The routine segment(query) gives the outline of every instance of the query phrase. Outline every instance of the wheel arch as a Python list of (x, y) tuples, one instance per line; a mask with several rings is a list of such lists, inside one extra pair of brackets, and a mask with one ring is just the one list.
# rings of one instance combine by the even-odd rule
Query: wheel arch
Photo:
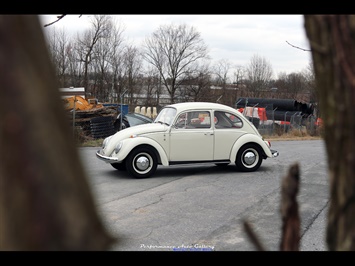
[(139, 147), (147, 147), (151, 148), (154, 152), (157, 158), (158, 162), (158, 164), (163, 164), (161, 165), (167, 166), (169, 165), (167, 156), (163, 148), (156, 142), (155, 141), (148, 138), (142, 138), (144, 139), (142, 142), (141, 138), (137, 138), (137, 140), (140, 139), (139, 141), (130, 141), (129, 146), (129, 151), (125, 156), (125, 158), (135, 149)]
[(233, 162), (235, 161), (239, 150), (245, 145), (250, 144), (255, 145), (261, 151), (263, 159), (266, 159), (268, 156), (266, 152), (265, 153), (265, 148), (266, 144), (263, 141), (263, 140), (258, 137), (254, 135), (249, 134), (245, 134), (242, 136), (235, 142), (231, 151), (230, 157), (230, 161)]

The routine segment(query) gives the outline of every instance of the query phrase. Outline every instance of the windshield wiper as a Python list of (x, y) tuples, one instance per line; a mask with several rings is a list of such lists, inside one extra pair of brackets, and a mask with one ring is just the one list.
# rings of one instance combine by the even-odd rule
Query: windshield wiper
[(162, 121), (158, 121), (155, 123), (159, 123), (164, 124), (168, 126), (171, 126), (167, 123)]

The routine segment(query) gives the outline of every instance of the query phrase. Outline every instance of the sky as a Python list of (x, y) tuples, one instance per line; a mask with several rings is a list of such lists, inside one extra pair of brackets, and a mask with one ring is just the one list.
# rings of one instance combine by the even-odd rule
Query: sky
[[(241, 14), (205, 15), (180, 15), (176, 14), (168, 15), (130, 15), (124, 14), (122, 15), (111, 15), (117, 23), (124, 27), (123, 35), (129, 43), (141, 46), (142, 42), (161, 26), (165, 25), (176, 24), (186, 24), (193, 27), (201, 34), (201, 38), (208, 47), (209, 53), (213, 63), (222, 60), (226, 60), (236, 66), (247, 66), (254, 55), (262, 57), (269, 62), (273, 70), (275, 79), (279, 73), (297, 73), (307, 69), (311, 59), (311, 54), (309, 50), (309, 43), (305, 32), (303, 15), (245, 15)], [(90, 20), (91, 15), (68, 15), (53, 25), (55, 28), (62, 29), (69, 34), (75, 34), (91, 27)], [(55, 21), (57, 15), (40, 15), (42, 25)]]

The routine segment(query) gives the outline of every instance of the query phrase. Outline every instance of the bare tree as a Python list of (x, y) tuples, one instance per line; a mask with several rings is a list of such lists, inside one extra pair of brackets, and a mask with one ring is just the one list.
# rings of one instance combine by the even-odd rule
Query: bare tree
[(121, 94), (121, 88), (119, 85), (120, 76), (122, 65), (122, 61), (124, 46), (125, 39), (123, 35), (125, 28), (121, 23), (117, 24), (114, 18), (113, 20), (113, 27), (110, 38), (110, 62), (112, 74), (112, 82), (111, 86), (110, 99), (112, 103), (114, 100), (114, 96)]
[(230, 61), (227, 59), (222, 59), (218, 61), (217, 62), (213, 68), (213, 73), (216, 78), (215, 79), (215, 85), (220, 87), (221, 88), (220, 93), (218, 98), (218, 102), (220, 99), (222, 103), (226, 103), (227, 99), (226, 95), (227, 85), (229, 83), (229, 79), (228, 75), (232, 65)]
[[(47, 27), (44, 32), (47, 40), (48, 47), (56, 72), (56, 74), (60, 87), (68, 87), (72, 86), (76, 87), (82, 85), (80, 82), (80, 69), (82, 69), (82, 62), (79, 61), (79, 56), (78, 52), (81, 49), (76, 49), (77, 45), (74, 40), (71, 36), (67, 35), (65, 29), (58, 30), (53, 27)], [(55, 24), (51, 23), (44, 26), (49, 26)], [(61, 19), (66, 16), (60, 16)]]
[(179, 83), (183, 80), (185, 74), (193, 72), (194, 62), (207, 58), (207, 47), (204, 43), (199, 32), (195, 31), (194, 27), (189, 27), (185, 24), (179, 25), (170, 24), (172, 25), (161, 26), (154, 32), (150, 38), (146, 38), (143, 49), (144, 49), (143, 55), (146, 61), (156, 67), (160, 74), (162, 81), (170, 95), (170, 100), (173, 104), (176, 89), (179, 87)]
[(198, 69), (200, 70), (195, 74), (195, 75), (191, 77), (190, 88), (188, 88), (189, 92), (188, 93), (193, 99), (193, 101), (212, 101), (214, 100), (210, 98), (211, 94), (210, 91), (212, 79), (211, 81), (211, 73), (209, 64), (206, 61), (205, 63), (200, 65)]
[(123, 61), (124, 71), (125, 89), (127, 89), (128, 94), (128, 98), (129, 104), (136, 104), (136, 100), (134, 98), (134, 94), (139, 94), (141, 90), (141, 85), (143, 84), (138, 84), (138, 81), (142, 81), (139, 79), (140, 73), (142, 66), (142, 62), (141, 55), (139, 51), (135, 46), (131, 45), (127, 45), (124, 52)]
[(328, 214), (327, 236), (326, 238), (329, 251), (355, 251), (355, 155), (354, 151), (355, 143), (355, 121), (354, 117), (355, 95), (355, 73), (354, 69), (355, 61), (355, 15), (304, 15), (306, 33), (310, 43), (315, 74), (317, 96), (320, 102), (321, 113), (324, 125), (324, 137), (327, 151), (330, 191), (330, 204)]
[(83, 86), (86, 90), (86, 94), (89, 89), (90, 91), (89, 84), (89, 75), (88, 77), (89, 66), (92, 61), (93, 53), (94, 46), (95, 46), (99, 39), (109, 37), (110, 30), (112, 26), (110, 22), (111, 18), (110, 16), (102, 15), (94, 15), (91, 21), (92, 25), (92, 28), (86, 31), (83, 36), (78, 37), (77, 44), (78, 44), (76, 48), (78, 53), (80, 57), (79, 59), (83, 64)]
[(47, 33), (48, 40), (47, 42), (49, 46), (49, 51), (51, 52), (51, 56), (57, 75), (60, 88), (66, 86), (66, 78), (67, 70), (69, 65), (68, 60), (67, 50), (68, 52), (69, 39), (64, 30), (60, 30), (58, 31), (54, 28), (50, 28), (48, 34)]
[(245, 86), (245, 67), (238, 65), (236, 67), (235, 65), (235, 70), (233, 73), (233, 85), (235, 85), (235, 91), (234, 102), (233, 106), (235, 105), (239, 97), (242, 97)]
[(301, 94), (305, 91), (306, 85), (305, 80), (302, 74), (300, 73), (291, 73), (287, 76), (288, 88), (289, 98), (296, 99), (303, 101), (306, 100), (303, 98)]
[(249, 92), (251, 97), (260, 97), (265, 90), (269, 89), (269, 86), (273, 73), (272, 67), (268, 60), (258, 55), (254, 55), (251, 59), (249, 64), (246, 68), (247, 88)]
[(233, 73), (233, 84), (237, 85), (239, 88), (242, 84), (243, 86), (243, 82), (245, 77), (245, 68), (242, 66), (236, 66), (235, 71)]
[(297, 73), (293, 73), (287, 74), (284, 72), (280, 72), (278, 75), (278, 79), (274, 82), (274, 86), (277, 88), (277, 92), (279, 97), (295, 99), (299, 101), (307, 101), (306, 97), (304, 96), (306, 91), (307, 85), (304, 75), (301, 72)]
[(313, 64), (311, 61), (306, 68), (302, 71), (303, 77), (305, 79), (306, 89), (309, 95), (309, 102), (315, 103), (319, 102), (318, 101), (316, 93), (315, 76), (313, 65)]
[(142, 86), (142, 92), (140, 93), (146, 93), (146, 94), (145, 102), (142, 103), (146, 106), (154, 106), (152, 105), (158, 106), (159, 104), (160, 88), (160, 76), (155, 67), (148, 67), (145, 73), (144, 74)]
[(108, 101), (109, 91), (110, 93), (111, 87), (112, 77), (110, 69), (111, 65), (110, 64), (110, 50), (111, 42), (109, 37), (105, 38), (100, 38), (97, 43), (93, 48), (92, 52), (93, 56), (92, 66), (93, 72), (90, 78), (93, 80), (94, 86), (91, 87), (91, 89), (94, 93), (93, 96), (105, 102)]
[(116, 63), (123, 60), (122, 52), (124, 48), (123, 45), (124, 40), (123, 36), (124, 29), (121, 24), (116, 23), (113, 19), (109, 19), (106, 23), (106, 35), (99, 39), (94, 47), (92, 52), (93, 56), (93, 70), (92, 77), (95, 81), (95, 88), (91, 88), (95, 91), (95, 96), (102, 101), (113, 101), (114, 92), (117, 86), (117, 68), (120, 63)]

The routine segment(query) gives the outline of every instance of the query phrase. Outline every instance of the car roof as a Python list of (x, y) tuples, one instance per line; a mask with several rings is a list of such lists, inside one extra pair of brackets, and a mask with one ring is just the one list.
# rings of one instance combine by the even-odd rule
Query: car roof
[(170, 104), (164, 107), (172, 107), (176, 108), (178, 112), (185, 110), (194, 109), (199, 109), (197, 108), (206, 109), (213, 109), (224, 110), (234, 112), (238, 111), (236, 109), (226, 105), (217, 103), (209, 102), (182, 102), (180, 103)]

